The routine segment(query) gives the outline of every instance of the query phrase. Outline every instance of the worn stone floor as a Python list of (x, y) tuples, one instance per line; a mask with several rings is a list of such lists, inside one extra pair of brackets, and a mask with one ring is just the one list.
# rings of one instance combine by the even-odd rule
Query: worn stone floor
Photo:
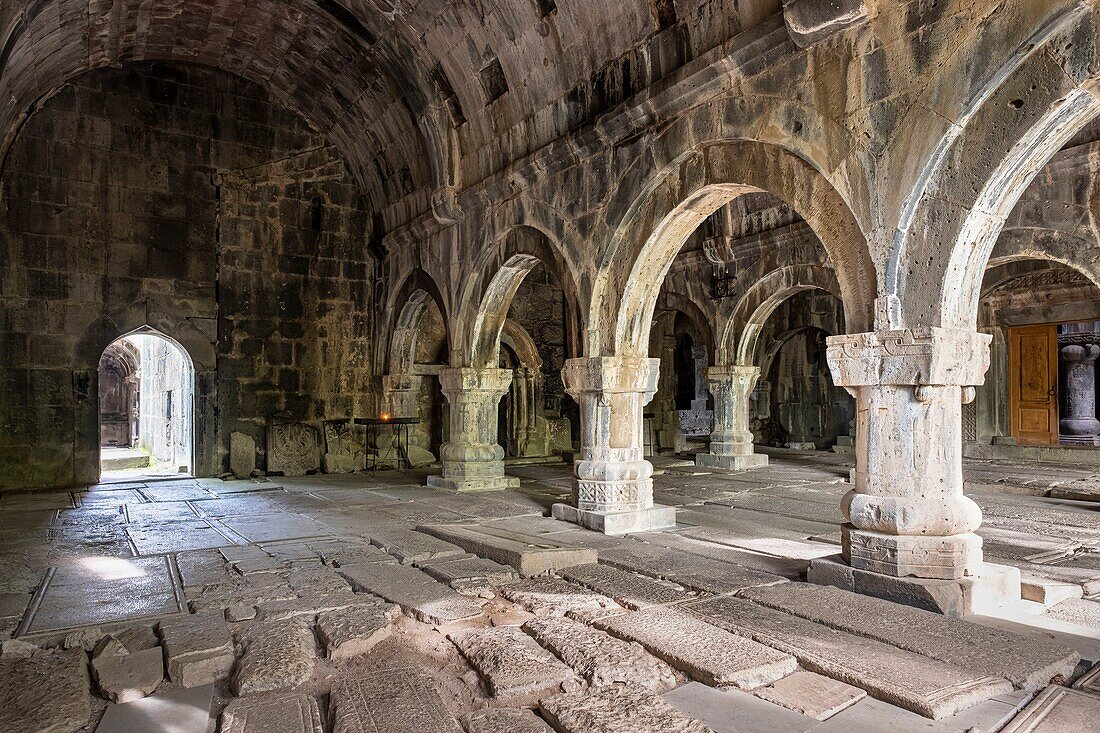
[(738, 474), (699, 470), (683, 459), (656, 459), (655, 500), (679, 508), (676, 530), (614, 539), (551, 520), (548, 507), (569, 495), (568, 465), (511, 466), (520, 490), (458, 496), (423, 487), (425, 472), (393, 472), (242, 481), (180, 479), (101, 484), (82, 491), (0, 495), (0, 607), (5, 639), (0, 664), (0, 732), (207, 731), (211, 733), (509, 731), (716, 731), (1085, 731), (1100, 711), (1100, 632), (1100, 505), (1056, 496), (1055, 484), (1093, 485), (1089, 470), (968, 463), (968, 481), (985, 513), (986, 558), (1021, 568), (1027, 600), (1002, 615), (962, 621), (803, 581), (808, 562), (839, 551), (839, 502), (850, 466), (843, 455), (777, 451), (768, 467)]

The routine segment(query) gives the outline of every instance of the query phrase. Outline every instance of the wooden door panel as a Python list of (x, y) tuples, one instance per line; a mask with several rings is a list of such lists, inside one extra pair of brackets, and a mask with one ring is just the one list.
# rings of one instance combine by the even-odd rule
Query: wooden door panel
[(1057, 327), (1053, 325), (1040, 325), (1009, 328), (1009, 405), (1012, 434), (1021, 445), (1049, 445), (1058, 443), (1057, 386)]

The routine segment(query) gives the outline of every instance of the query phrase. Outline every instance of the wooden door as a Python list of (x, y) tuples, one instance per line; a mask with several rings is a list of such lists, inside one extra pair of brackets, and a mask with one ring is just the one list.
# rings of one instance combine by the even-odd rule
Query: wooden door
[(1009, 403), (1011, 432), (1020, 445), (1056, 445), (1059, 439), (1057, 386), (1058, 382), (1057, 341), (1057, 325), (1035, 325), (1009, 328)]

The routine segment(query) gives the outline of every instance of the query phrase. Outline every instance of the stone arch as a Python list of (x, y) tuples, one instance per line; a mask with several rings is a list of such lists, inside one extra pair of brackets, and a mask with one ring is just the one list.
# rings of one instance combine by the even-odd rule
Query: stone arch
[[(656, 175), (658, 179), (634, 204), (613, 237), (612, 260), (600, 278), (593, 302), (593, 318), (613, 325), (609, 349), (617, 356), (638, 355), (648, 340), (648, 328), (661, 284), (685, 240), (706, 217), (735, 197), (748, 192), (767, 191), (788, 201), (813, 229), (835, 266), (847, 320), (856, 329), (869, 328), (874, 299), (875, 274), (863, 232), (844, 198), (818, 170), (802, 158), (781, 146), (746, 140), (714, 141), (687, 153)], [(603, 349), (590, 330), (590, 349)]]
[(126, 308), (99, 317), (87, 327), (75, 346), (72, 363), (75, 369), (95, 370), (103, 352), (111, 343), (128, 334), (151, 331), (179, 346), (191, 361), (196, 373), (213, 372), (216, 368), (217, 356), (213, 343), (189, 319), (173, 315), (169, 306), (154, 299), (146, 299), (134, 303)]
[[(1003, 230), (986, 265), (987, 270), (1009, 262), (1033, 259), (1055, 262), (1078, 271), (1100, 288), (1100, 244), (1094, 238), (1043, 228), (1012, 228)], [(1091, 257), (1083, 256), (1091, 252)]]
[[(971, 329), (975, 327), (983, 274), (1001, 229), (1021, 195), (1048, 160), (1078, 131), (1100, 112), (1095, 78), (1086, 78), (1081, 70), (1093, 68), (1089, 58), (1096, 48), (1096, 21), (1085, 3), (1055, 9), (999, 68), (989, 70), (972, 88), (959, 113), (924, 157), (927, 161), (915, 177), (914, 187), (902, 204), (893, 240), (885, 262), (884, 285), (887, 304), (881, 328), (908, 328), (930, 326)], [(913, 130), (914, 121), (901, 137), (920, 139), (928, 130)]]
[(541, 369), (543, 361), (538, 352), (537, 344), (525, 328), (511, 319), (506, 319), (501, 332), (501, 342), (506, 343), (516, 355), (521, 365), (531, 369)]
[(820, 290), (830, 293), (843, 302), (839, 284), (833, 271), (829, 268), (810, 265), (784, 267), (773, 271), (756, 283), (739, 301), (723, 332), (721, 359), (740, 366), (752, 366), (757, 362), (760, 335), (768, 319), (783, 302), (800, 292), (811, 290)]
[(386, 371), (390, 374), (411, 374), (414, 363), (420, 322), (426, 307), (433, 301), (443, 318), (444, 326), (447, 330), (448, 349), (451, 347), (451, 337), (445, 303), (438, 287), (435, 282), (425, 271), (418, 268), (409, 273), (390, 305), (389, 347), (386, 353)]
[(716, 324), (715, 319), (709, 317), (692, 297), (666, 290), (661, 293), (660, 302), (668, 308), (670, 314), (680, 313), (684, 315), (702, 341), (712, 359), (716, 352)]

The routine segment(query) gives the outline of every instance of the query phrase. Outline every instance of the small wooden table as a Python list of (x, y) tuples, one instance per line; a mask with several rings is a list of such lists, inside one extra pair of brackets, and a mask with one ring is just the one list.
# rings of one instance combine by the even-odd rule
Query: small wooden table
[[(420, 424), (420, 419), (413, 417), (397, 418), (354, 418), (354, 424), (366, 426), (367, 430), (365, 438), (365, 471), (379, 471), (380, 459), (392, 457), (397, 459), (398, 467), (412, 468), (411, 462), (408, 457), (408, 449), (410, 441), (410, 426)], [(395, 439), (392, 448), (396, 455), (387, 454), (382, 457), (378, 442), (381, 426), (391, 426), (391, 432)], [(372, 436), (374, 440), (375, 452), (371, 452), (371, 440)]]

